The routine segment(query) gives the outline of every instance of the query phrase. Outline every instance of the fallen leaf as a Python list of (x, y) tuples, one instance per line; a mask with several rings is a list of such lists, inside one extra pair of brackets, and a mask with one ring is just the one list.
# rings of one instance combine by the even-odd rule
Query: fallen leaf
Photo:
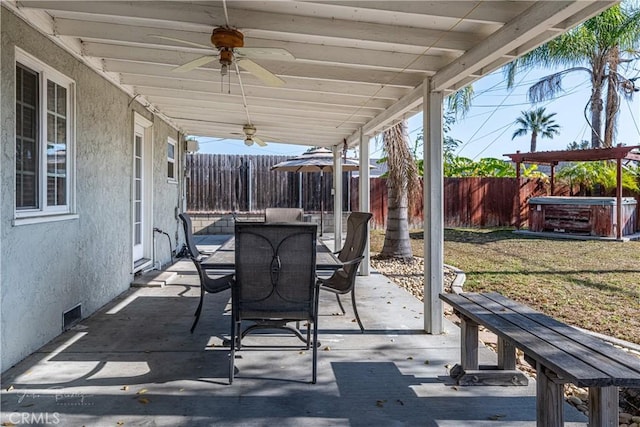
[(430, 363), (430, 362), (428, 359), (424, 361), (425, 366), (426, 365), (429, 365)]
[(300, 351), (299, 354), (302, 355), (306, 354), (306, 352), (304, 351)]
[(4, 422), (1, 425), (1, 426), (12, 427), (16, 425), (10, 422)]
[(453, 386), (452, 389), (458, 391), (459, 390), (457, 386)]
[(129, 387), (125, 385), (126, 386), (121, 387), (121, 390), (126, 391), (128, 391)]
[(150, 402), (149, 399), (145, 398), (139, 398), (138, 401), (139, 403), (144, 404), (148, 404)]
[(123, 421), (119, 421), (116, 423), (119, 427), (120, 426), (124, 425), (124, 422)]
[(377, 400), (376, 402), (376, 406), (379, 407), (383, 407), (386, 402), (386, 400)]
[(15, 388), (13, 387), (15, 386), (11, 385), (5, 390), (7, 391), (11, 391)]
[(144, 388), (140, 390), (135, 394), (140, 395), (145, 394), (148, 390), (145, 388)]
[(407, 356), (407, 360), (413, 360), (414, 359), (413, 356), (409, 356), (408, 358)]
[(327, 346), (322, 350), (326, 351), (330, 351), (332, 349), (328, 346)]
[(404, 402), (402, 400), (398, 399), (397, 398), (396, 402), (403, 406), (404, 406)]

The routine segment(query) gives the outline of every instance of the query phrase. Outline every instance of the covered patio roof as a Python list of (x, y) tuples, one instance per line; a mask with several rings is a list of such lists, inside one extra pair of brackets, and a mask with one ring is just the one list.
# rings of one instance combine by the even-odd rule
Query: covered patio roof
[[(370, 136), (421, 109), (425, 90), (447, 93), (461, 88), (612, 5), (615, 1), (379, 1), (208, 1), (204, 2), (150, 1), (51, 1), (9, 0), (3, 3), (86, 63), (188, 135), (243, 139), (243, 125), (251, 122), (257, 129), (257, 135), (266, 141), (320, 146), (357, 145), (361, 134)], [(243, 32), (245, 48), (285, 48), (295, 59), (272, 58), (254, 61), (285, 81), (281, 87), (272, 87), (241, 68), (244, 96), (233, 68), (221, 85), (220, 63), (214, 61), (186, 72), (174, 72), (176, 67), (205, 55), (218, 55), (210, 40), (212, 30), (227, 24)]]

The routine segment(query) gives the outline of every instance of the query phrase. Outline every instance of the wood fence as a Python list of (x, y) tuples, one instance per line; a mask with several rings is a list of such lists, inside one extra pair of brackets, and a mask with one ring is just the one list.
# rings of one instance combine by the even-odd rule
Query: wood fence
[[(299, 173), (272, 171), (272, 166), (288, 158), (284, 156), (256, 156), (201, 154), (187, 155), (187, 211), (194, 213), (208, 214), (215, 213), (244, 212), (255, 213), (263, 211), (267, 207), (301, 207), (307, 212), (320, 212), (321, 181), (319, 173)], [(530, 197), (548, 194), (548, 184), (539, 179), (515, 178), (444, 178), (444, 226), (459, 227), (477, 227), (516, 226), (520, 214), (520, 221), (523, 226), (527, 224), (527, 209), (526, 200)], [(373, 228), (383, 228), (386, 222), (387, 206), (387, 194), (386, 179), (372, 178), (370, 184), (371, 211), (374, 215), (372, 222)], [(358, 210), (358, 195), (359, 181), (358, 177), (350, 178), (346, 172), (343, 181), (343, 211)], [(414, 209), (410, 213), (410, 227), (422, 228), (423, 212), (422, 190), (418, 198), (412, 205)], [(325, 174), (324, 197), (326, 211), (333, 211), (333, 198), (331, 194), (332, 174)], [(568, 195), (568, 189), (556, 185), (556, 195)], [(519, 213), (517, 207), (518, 193), (521, 203)]]
[[(324, 211), (333, 211), (333, 198), (331, 194), (333, 183), (332, 174), (308, 173), (300, 173), (272, 171), (270, 167), (289, 158), (285, 156), (265, 155), (229, 155), (207, 154), (188, 154), (186, 160), (186, 178), (187, 211), (195, 213), (261, 212), (267, 207), (300, 207), (309, 212), (320, 212), (321, 194), (324, 198)], [(349, 210), (349, 193), (348, 172), (343, 179), (344, 210)]]

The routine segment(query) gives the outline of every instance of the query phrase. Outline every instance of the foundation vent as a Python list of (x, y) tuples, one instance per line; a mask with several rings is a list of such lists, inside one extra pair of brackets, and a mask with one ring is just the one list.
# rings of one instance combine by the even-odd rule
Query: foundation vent
[(67, 330), (80, 321), (82, 317), (82, 313), (81, 304), (79, 304), (62, 313), (63, 315), (63, 331)]

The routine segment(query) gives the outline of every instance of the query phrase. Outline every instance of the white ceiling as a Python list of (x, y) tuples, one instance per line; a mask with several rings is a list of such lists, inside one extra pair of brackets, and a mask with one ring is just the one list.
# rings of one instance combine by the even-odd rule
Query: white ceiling
[[(292, 61), (254, 60), (282, 78), (286, 83), (280, 88), (269, 87), (249, 73), (240, 71), (251, 120), (264, 140), (275, 142), (327, 146), (357, 142), (360, 127), (365, 134), (372, 135), (400, 118), (420, 111), (425, 78), (430, 77), (431, 89), (447, 93), (468, 84), (615, 3), (610, 1), (230, 1), (226, 1), (229, 23), (245, 35), (245, 47), (275, 47), (287, 49), (296, 59)], [(220, 65), (216, 61), (185, 73), (172, 72), (174, 67), (215, 51), (155, 37), (159, 35), (208, 45), (212, 29), (226, 24), (222, 1), (191, 2), (169, 1), (7, 1), (9, 7), (113, 81), (166, 118), (185, 133), (200, 136), (238, 138), (247, 120), (237, 76), (233, 73), (221, 89)]]

